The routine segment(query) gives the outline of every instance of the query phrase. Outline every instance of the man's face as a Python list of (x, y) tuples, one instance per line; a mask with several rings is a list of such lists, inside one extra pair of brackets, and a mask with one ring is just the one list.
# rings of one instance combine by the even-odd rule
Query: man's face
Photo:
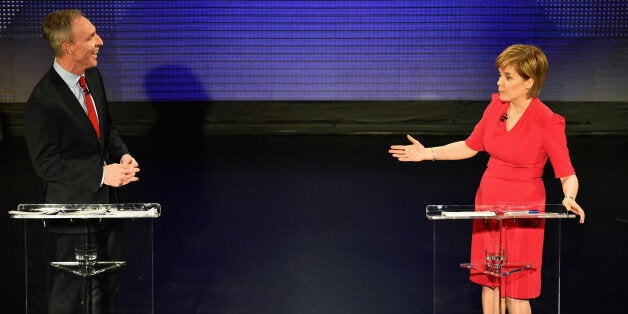
[(73, 63), (73, 73), (82, 74), (86, 69), (94, 67), (97, 65), (97, 56), (100, 48), (103, 44), (102, 39), (97, 35), (95, 26), (86, 18), (81, 16), (73, 20), (72, 27), (73, 34), (72, 37), (72, 42), (68, 43), (69, 47), (68, 54)]

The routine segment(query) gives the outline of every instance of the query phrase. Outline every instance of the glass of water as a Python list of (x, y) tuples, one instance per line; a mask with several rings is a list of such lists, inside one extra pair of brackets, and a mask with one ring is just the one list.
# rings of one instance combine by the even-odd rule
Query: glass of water
[(503, 247), (499, 246), (493, 246), (486, 249), (486, 265), (489, 271), (500, 271), (503, 265), (506, 261), (506, 251)]
[(97, 258), (97, 247), (93, 244), (81, 244), (75, 247), (75, 259), (81, 266), (90, 267), (95, 265)]

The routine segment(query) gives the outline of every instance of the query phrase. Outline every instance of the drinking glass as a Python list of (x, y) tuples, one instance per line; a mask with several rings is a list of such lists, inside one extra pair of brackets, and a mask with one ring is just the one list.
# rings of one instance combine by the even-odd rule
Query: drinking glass
[(93, 244), (81, 244), (75, 247), (75, 259), (81, 266), (90, 267), (95, 265), (97, 258), (97, 247)]
[(486, 249), (486, 265), (489, 271), (500, 271), (503, 265), (506, 261), (506, 251), (503, 247), (499, 246), (493, 246)]

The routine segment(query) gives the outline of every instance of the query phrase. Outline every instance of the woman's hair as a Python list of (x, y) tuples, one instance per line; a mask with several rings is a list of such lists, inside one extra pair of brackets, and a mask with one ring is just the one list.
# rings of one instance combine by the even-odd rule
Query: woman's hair
[(496, 68), (500, 70), (508, 66), (512, 65), (517, 73), (525, 80), (532, 78), (534, 82), (532, 86), (528, 91), (527, 96), (530, 98), (537, 97), (539, 94), (545, 78), (548, 67), (548, 62), (546, 57), (539, 47), (532, 45), (515, 44), (505, 49), (497, 58), (495, 62)]
[(41, 27), (44, 38), (57, 57), (62, 56), (62, 42), (72, 42), (72, 21), (78, 17), (83, 16), (83, 13), (79, 10), (70, 9), (72, 10), (59, 10), (51, 13), (45, 17)]

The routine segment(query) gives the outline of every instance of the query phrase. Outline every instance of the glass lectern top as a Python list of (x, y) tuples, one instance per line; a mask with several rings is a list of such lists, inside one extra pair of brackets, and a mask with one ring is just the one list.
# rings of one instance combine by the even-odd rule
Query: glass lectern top
[(426, 206), (426, 217), (431, 220), (456, 219), (496, 219), (529, 218), (542, 218), (549, 219), (553, 218), (557, 219), (562, 218), (575, 218), (577, 215), (568, 212), (562, 204), (528, 204), (526, 205), (430, 205)]
[(19, 204), (17, 210), (9, 211), (10, 218), (25, 219), (57, 219), (80, 218), (155, 218), (160, 216), (161, 210), (160, 204), (156, 203), (120, 203), (116, 204)]

